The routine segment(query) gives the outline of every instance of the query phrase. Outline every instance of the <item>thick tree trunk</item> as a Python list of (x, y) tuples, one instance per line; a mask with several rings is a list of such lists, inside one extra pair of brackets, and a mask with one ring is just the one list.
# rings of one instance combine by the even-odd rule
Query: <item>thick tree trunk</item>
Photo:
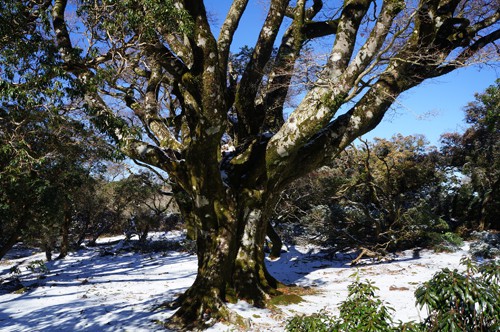
[[(264, 247), (266, 234), (275, 230), (269, 229), (269, 221), (270, 211), (269, 206), (273, 206), (273, 200), (271, 196), (264, 191), (253, 190), (255, 191), (248, 191), (248, 197), (240, 202), (240, 206), (243, 206), (242, 220), (245, 226), (242, 233), (237, 257), (235, 259), (233, 278), (233, 287), (238, 298), (244, 299), (256, 306), (265, 307), (271, 297), (280, 294), (277, 290), (279, 283), (268, 271), (265, 262), (265, 258)], [(277, 245), (275, 240), (272, 245), (281, 249), (281, 239)]]
[(225, 303), (226, 287), (229, 280), (231, 266), (230, 257), (234, 255), (234, 246), (231, 245), (231, 241), (234, 241), (234, 234), (227, 229), (209, 231), (198, 231), (197, 238), (198, 266), (197, 276), (193, 285), (172, 305), (181, 307), (167, 322), (166, 327), (183, 330), (189, 330), (193, 329), (204, 328), (220, 320), (234, 321), (234, 317), (226, 307)]
[(232, 284), (237, 298), (244, 299), (258, 307), (265, 307), (271, 295), (276, 294), (277, 282), (268, 272), (265, 265), (264, 243), (266, 232), (267, 222), (262, 208), (255, 207), (247, 210), (244, 216), (245, 224), (238, 252), (234, 264), (233, 280)]
[[(265, 264), (264, 244), (268, 222), (266, 210), (260, 191), (242, 190), (238, 202), (234, 202), (223, 208), (230, 215), (238, 218), (232, 229), (233, 221), (226, 222), (223, 215), (219, 216), (219, 225), (228, 225), (214, 230), (198, 230), (196, 237), (197, 245), (198, 265), (197, 278), (191, 287), (178, 299), (170, 304), (174, 307), (180, 307), (166, 325), (168, 328), (185, 329), (204, 328), (220, 320), (229, 321), (239, 324), (244, 324), (242, 318), (227, 309), (225, 302), (232, 299), (242, 299), (260, 307), (265, 307), (269, 299), (277, 293), (278, 282), (268, 273)], [(192, 217), (197, 208), (190, 210)], [(200, 219), (204, 216), (195, 216)]]

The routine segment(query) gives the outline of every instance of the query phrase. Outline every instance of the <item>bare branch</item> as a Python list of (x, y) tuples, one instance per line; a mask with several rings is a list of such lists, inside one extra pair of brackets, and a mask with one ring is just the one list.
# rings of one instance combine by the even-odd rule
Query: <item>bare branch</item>
[(264, 119), (264, 115), (261, 111), (260, 114), (255, 114), (254, 102), (262, 78), (264, 74), (264, 67), (268, 61), (272, 53), (273, 45), (284, 16), (289, 0), (272, 0), (270, 8), (266, 19), (260, 32), (256, 46), (243, 74), (240, 82), (235, 103), (237, 114), (241, 123), (238, 127), (239, 137), (243, 138), (257, 133)]
[(478, 33), (480, 31), (497, 23), (500, 19), (500, 9), (494, 13), (494, 14), (475, 24), (468, 28), (467, 31), (470, 35), (474, 35)]
[[(467, 61), (471, 58), (478, 52), (484, 48), (487, 45), (496, 41), (500, 39), (500, 29), (499, 29), (492, 32), (485, 36), (480, 38), (471, 45), (465, 49), (454, 59), (447, 64), (443, 66), (438, 67), (430, 77), (436, 77), (441, 76), (450, 72), (458, 68), (463, 67), (467, 65)], [(498, 61), (499, 56), (496, 60)]]
[(305, 1), (297, 1), (294, 20), (283, 36), (275, 61), (272, 72), (270, 73), (263, 104), (258, 106), (262, 108), (266, 115), (264, 121), (264, 131), (276, 132), (281, 127), (284, 122), (283, 113), (283, 108), (290, 85), (293, 74), (294, 65), (304, 44), (304, 37), (302, 31), (304, 24), (304, 11)]
[(313, 21), (307, 22), (303, 29), (306, 39), (311, 39), (323, 37), (334, 34), (337, 32), (339, 20), (337, 18), (336, 20), (322, 21), (317, 21), (319, 22)]
[(219, 53), (221, 70), (225, 74), (227, 71), (227, 64), (230, 46), (235, 32), (237, 28), (242, 15), (245, 10), (249, 0), (234, 0), (230, 8), (226, 18), (221, 28), (218, 40)]

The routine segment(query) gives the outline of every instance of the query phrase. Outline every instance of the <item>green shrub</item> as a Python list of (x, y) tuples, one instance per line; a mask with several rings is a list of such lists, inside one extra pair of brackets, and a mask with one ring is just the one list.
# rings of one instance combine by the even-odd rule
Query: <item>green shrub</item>
[(313, 314), (308, 316), (304, 315), (300, 316), (296, 316), (288, 320), (286, 327), (286, 331), (291, 332), (326, 332), (334, 330), (335, 322), (334, 317), (329, 316), (326, 312), (322, 310), (318, 313)]
[(32, 273), (36, 273), (43, 274), (49, 273), (49, 270), (43, 260), (36, 260), (29, 263), (26, 268), (32, 272)]
[(329, 315), (324, 311), (307, 316), (295, 316), (287, 322), (286, 331), (291, 332), (314, 332), (318, 331), (349, 332), (353, 331), (360, 332), (366, 331), (381, 332), (391, 331), (404, 332), (493, 331), (500, 331), (500, 269), (499, 262), (493, 261), (479, 265), (468, 259), (464, 259), (460, 262), (466, 267), (465, 272), (460, 272), (446, 268), (437, 273), (428, 281), (415, 291), (416, 302), (421, 308), (427, 306), (429, 317), (423, 323), (407, 322), (394, 324), (391, 313), (394, 309), (385, 306), (375, 293), (377, 289), (370, 281), (360, 282), (358, 279), (348, 287), (349, 293), (347, 299), (341, 303), (339, 317)]
[(464, 259), (461, 263), (467, 267), (465, 273), (460, 273), (456, 269), (452, 271), (446, 268), (435, 274), (433, 278), (417, 289), (415, 293), (417, 303), (421, 308), (427, 306), (429, 316), (424, 323), (427, 331), (500, 331), (500, 290), (499, 283), (500, 279), (499, 264), (493, 261), (480, 266), (468, 259)]
[(348, 286), (348, 297), (340, 306), (340, 313), (339, 317), (330, 317), (324, 311), (308, 316), (301, 316), (295, 317), (288, 321), (285, 331), (292, 332), (341, 331), (374, 332), (395, 331), (391, 326), (392, 320), (390, 313), (394, 309), (385, 306), (378, 296), (374, 293), (379, 289), (370, 281), (360, 282), (358, 276), (356, 281)]
[(360, 282), (359, 279), (348, 286), (348, 298), (340, 306), (340, 314), (336, 330), (339, 331), (352, 331), (367, 332), (371, 331), (376, 332), (393, 331), (391, 324), (393, 323), (391, 313), (395, 309), (388, 307), (387, 308), (375, 293), (379, 289), (370, 281)]
[(463, 239), (459, 235), (452, 232), (438, 233), (440, 232), (430, 232), (426, 234), (426, 241), (425, 246), (432, 248), (436, 252), (454, 252), (458, 250), (464, 244)]
[(443, 234), (442, 235), (442, 239), (447, 242), (451, 245), (458, 247), (461, 247), (464, 243), (463, 239), (457, 234), (452, 232), (447, 232)]

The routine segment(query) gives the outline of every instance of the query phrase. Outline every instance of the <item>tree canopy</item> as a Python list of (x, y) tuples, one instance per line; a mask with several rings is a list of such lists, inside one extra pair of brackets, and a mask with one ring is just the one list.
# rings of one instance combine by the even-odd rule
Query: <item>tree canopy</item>
[(481, 229), (489, 228), (500, 229), (500, 224), (497, 217), (500, 211), (499, 201), (500, 197), (500, 91), (500, 80), (490, 86), (482, 93), (475, 94), (476, 101), (471, 102), (464, 108), (465, 114), (465, 120), (469, 126), (464, 133), (449, 133), (442, 135), (442, 152), (445, 164), (459, 171), (467, 178), (461, 187), (461, 191), (455, 198), (456, 202), (463, 199), (463, 203), (455, 204), (454, 211), (456, 219), (465, 219), (469, 222), (469, 226), (476, 226)]

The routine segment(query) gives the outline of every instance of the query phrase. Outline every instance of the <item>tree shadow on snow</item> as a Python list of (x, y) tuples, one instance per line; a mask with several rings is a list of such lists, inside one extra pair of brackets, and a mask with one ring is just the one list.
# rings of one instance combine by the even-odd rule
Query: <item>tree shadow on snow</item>
[(326, 283), (321, 277), (316, 277), (312, 276), (313, 272), (326, 269), (348, 269), (353, 271), (364, 266), (384, 264), (388, 264), (419, 259), (420, 255), (414, 255), (410, 257), (394, 254), (383, 260), (377, 260), (366, 258), (360, 260), (360, 264), (355, 265), (351, 265), (352, 260), (358, 256), (360, 252), (344, 253), (338, 253), (332, 254), (332, 252), (327, 250), (319, 250), (316, 248), (312, 248), (306, 251), (300, 250), (294, 246), (289, 246), (287, 252), (282, 253), (280, 258), (276, 260), (267, 259), (267, 266), (270, 273), (278, 280), (287, 284), (296, 284), (304, 286), (320, 286)]
[(121, 330), (146, 331), (165, 330), (153, 321), (167, 319), (174, 312), (169, 310), (153, 311), (156, 306), (166, 301), (174, 299), (188, 288), (194, 280), (196, 273), (196, 257), (187, 253), (157, 253), (151, 254), (123, 253), (112, 256), (101, 256), (99, 251), (91, 249), (71, 254), (65, 259), (45, 263), (49, 271), (41, 279), (38, 273), (23, 273), (19, 277), (27, 291), (21, 294), (8, 294), (0, 296), (0, 331), (116, 331)]

